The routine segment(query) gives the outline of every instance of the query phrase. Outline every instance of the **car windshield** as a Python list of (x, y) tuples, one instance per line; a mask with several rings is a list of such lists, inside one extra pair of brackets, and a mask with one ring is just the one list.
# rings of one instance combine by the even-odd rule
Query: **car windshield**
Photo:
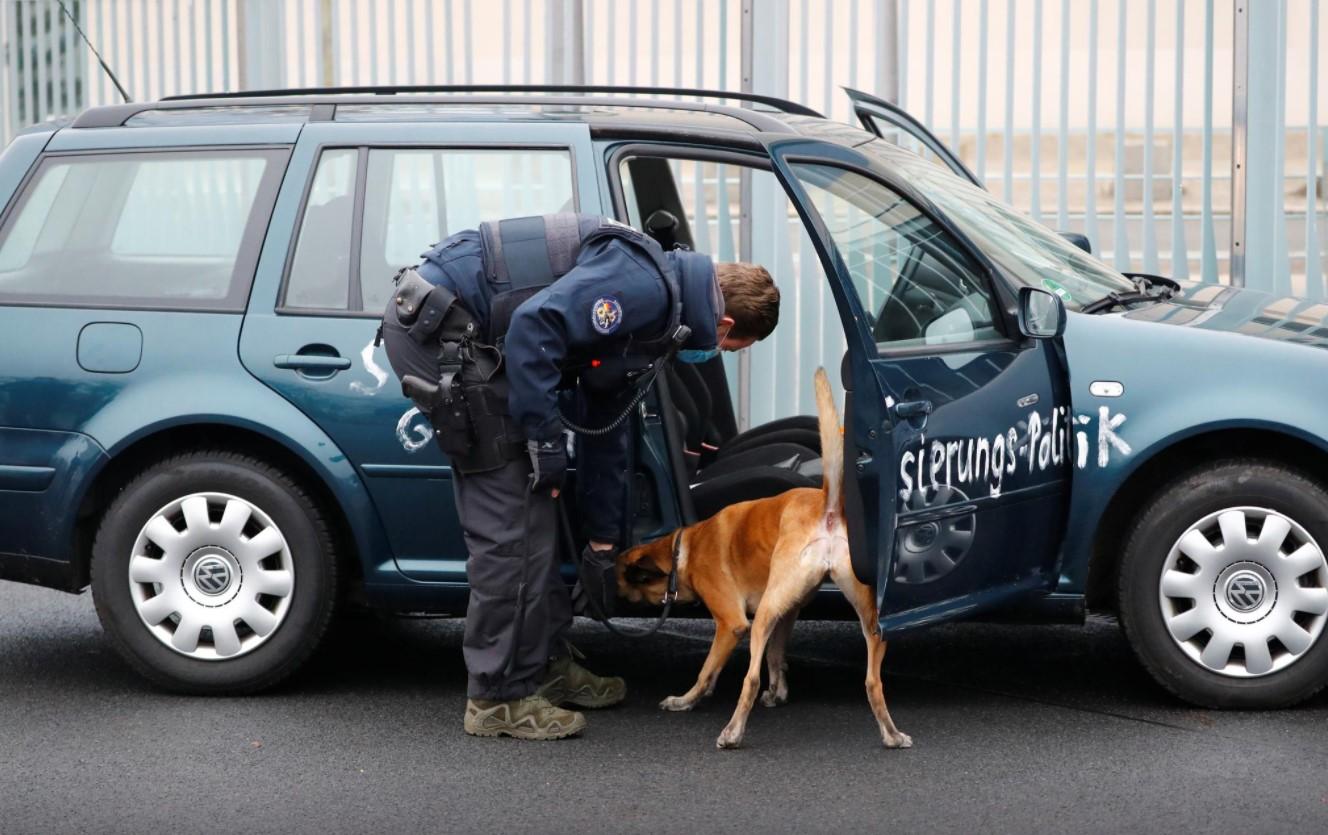
[(910, 183), (927, 197), (1010, 278), (1022, 285), (1051, 291), (1061, 297), (1067, 307), (1076, 310), (1113, 292), (1131, 292), (1136, 290), (1134, 283), (1053, 231), (950, 172), (881, 139), (876, 139), (857, 148), (906, 173)]

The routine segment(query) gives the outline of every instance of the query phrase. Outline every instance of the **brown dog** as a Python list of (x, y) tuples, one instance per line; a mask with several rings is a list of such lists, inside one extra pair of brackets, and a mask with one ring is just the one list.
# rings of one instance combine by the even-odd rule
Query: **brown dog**
[[(666, 698), (659, 706), (666, 710), (688, 710), (713, 691), (718, 675), (738, 642), (750, 631), (750, 663), (736, 712), (716, 741), (720, 749), (740, 746), (759, 686), (762, 657), (766, 657), (770, 683), (761, 700), (768, 707), (787, 701), (785, 647), (799, 611), (828, 575), (855, 607), (867, 644), (866, 691), (886, 748), (909, 747), (912, 739), (894, 726), (884, 700), (880, 672), (886, 644), (880, 634), (874, 590), (858, 581), (850, 565), (842, 503), (843, 439), (833, 395), (824, 369), (817, 369), (815, 380), (823, 466), (823, 488), (795, 488), (778, 496), (731, 505), (709, 519), (683, 530), (677, 570), (680, 601), (702, 600), (716, 621), (715, 637), (696, 684), (686, 694)], [(617, 563), (620, 594), (631, 601), (659, 602), (665, 594), (674, 534), (624, 552)]]

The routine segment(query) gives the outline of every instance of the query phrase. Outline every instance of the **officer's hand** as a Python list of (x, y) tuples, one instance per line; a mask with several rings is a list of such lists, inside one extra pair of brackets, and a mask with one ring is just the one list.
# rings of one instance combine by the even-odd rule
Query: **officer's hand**
[(528, 440), (527, 449), (532, 465), (531, 492), (550, 492), (555, 498), (564, 482), (568, 465), (565, 439), (561, 435), (553, 439), (542, 441)]

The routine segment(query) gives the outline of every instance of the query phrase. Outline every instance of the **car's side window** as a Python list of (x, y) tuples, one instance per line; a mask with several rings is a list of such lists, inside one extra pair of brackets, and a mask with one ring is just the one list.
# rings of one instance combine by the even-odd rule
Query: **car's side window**
[(166, 307), (237, 310), (243, 308), (257, 252), (279, 179), (284, 151), (208, 150), (202, 151), (53, 156), (43, 161), (0, 231), (0, 302), (81, 306)]
[(876, 180), (856, 172), (821, 164), (793, 163), (792, 169), (810, 196), (848, 270), (879, 347), (883, 350), (977, 342), (1001, 338), (993, 311), (992, 294), (980, 267), (948, 231), (896, 192)]
[[(505, 217), (576, 210), (572, 160), (567, 149), (408, 148), (328, 149), (322, 153), (311, 187), (288, 277), (282, 308), (379, 312), (387, 302), (393, 275), (402, 267), (417, 264), (424, 249), (455, 232), (477, 226), (480, 222)], [(363, 182), (361, 229), (359, 240), (354, 240), (356, 183)]]
[(328, 149), (322, 153), (307, 200), (293, 257), (284, 302), (288, 308), (346, 309), (349, 304), (350, 247), (358, 150), (344, 149)]

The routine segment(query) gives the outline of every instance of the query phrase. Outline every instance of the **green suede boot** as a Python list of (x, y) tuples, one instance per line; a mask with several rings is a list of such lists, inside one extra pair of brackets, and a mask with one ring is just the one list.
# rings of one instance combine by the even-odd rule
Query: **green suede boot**
[(468, 700), (464, 720), (464, 729), (467, 734), (487, 737), (506, 736), (527, 740), (556, 740), (579, 734), (587, 724), (583, 714), (558, 707), (536, 694), (517, 700), (503, 702), (474, 699)]
[(546, 670), (544, 679), (535, 693), (556, 705), (570, 704), (578, 707), (591, 709), (608, 707), (622, 702), (626, 695), (626, 683), (621, 677), (598, 676), (576, 663), (576, 659), (570, 654), (551, 661)]

